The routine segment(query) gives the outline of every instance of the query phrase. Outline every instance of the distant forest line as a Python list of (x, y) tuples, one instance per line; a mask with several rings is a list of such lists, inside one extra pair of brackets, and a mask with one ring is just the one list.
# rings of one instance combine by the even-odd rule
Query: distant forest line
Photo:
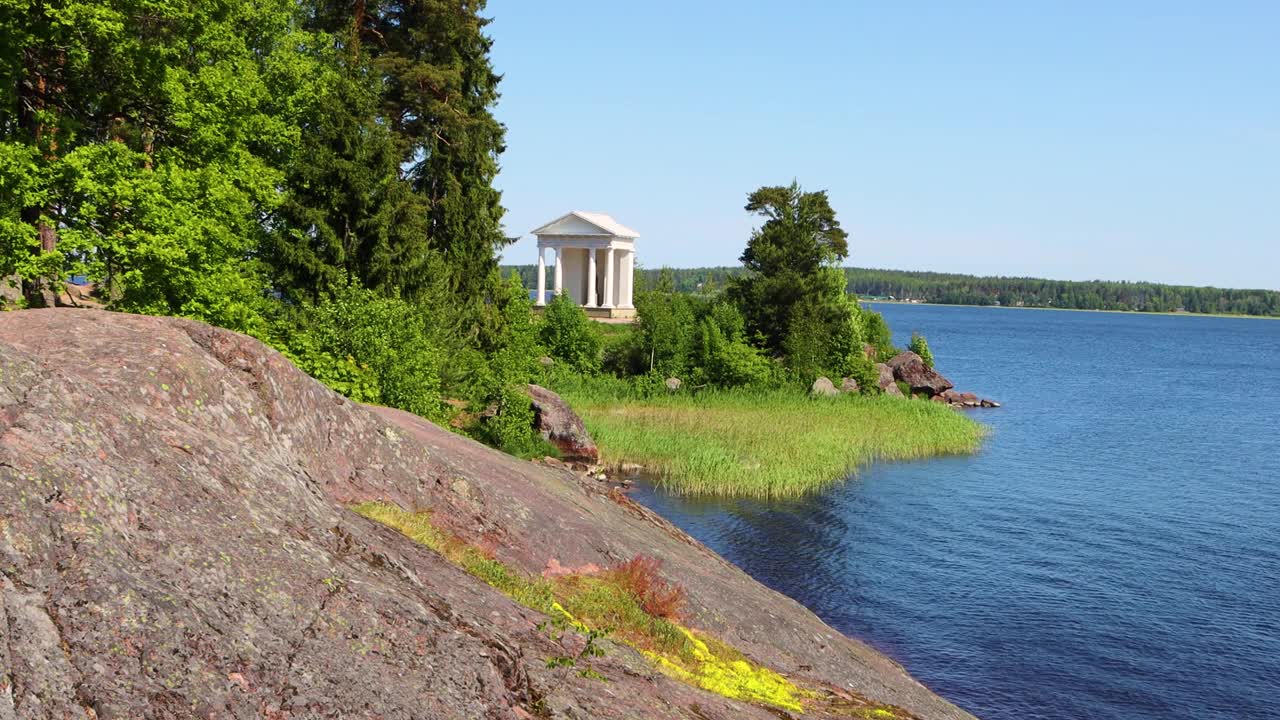
[[(1256, 289), (1229, 289), (1121, 281), (1066, 281), (1019, 277), (986, 277), (946, 273), (855, 268), (845, 268), (848, 291), (867, 299), (887, 299), (944, 304), (1154, 312), (1175, 312), (1264, 316), (1280, 316), (1280, 291)], [(723, 288), (730, 278), (743, 272), (741, 267), (707, 267), (698, 268), (638, 269), (637, 289), (653, 287), (660, 273), (669, 269), (677, 291), (693, 293), (711, 293)], [(534, 265), (513, 265), (504, 267), (504, 272), (516, 270), (527, 288), (535, 288), (536, 272)], [(547, 289), (553, 285), (548, 277)]]

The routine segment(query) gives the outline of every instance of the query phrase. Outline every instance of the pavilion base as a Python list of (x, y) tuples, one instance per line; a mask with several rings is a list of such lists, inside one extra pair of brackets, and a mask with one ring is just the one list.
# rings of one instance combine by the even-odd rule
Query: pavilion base
[[(636, 316), (636, 311), (634, 307), (615, 307), (611, 308), (593, 307), (585, 307), (584, 305), (583, 309), (587, 316), (593, 319), (602, 320), (621, 320), (634, 319)], [(545, 310), (545, 306), (535, 306), (534, 311), (540, 313)]]
[(628, 319), (636, 317), (636, 312), (634, 308), (630, 307), (623, 308), (619, 307), (608, 308), (594, 307), (583, 307), (584, 310), (588, 316), (594, 319)]

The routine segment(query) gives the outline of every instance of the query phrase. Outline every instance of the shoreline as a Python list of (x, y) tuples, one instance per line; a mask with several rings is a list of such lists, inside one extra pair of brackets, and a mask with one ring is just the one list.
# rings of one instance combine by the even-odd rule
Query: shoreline
[[(697, 396), (671, 395), (644, 399), (618, 397), (603, 387), (560, 387), (555, 390), (581, 419), (599, 449), (599, 465), (609, 468), (630, 464), (642, 466), (663, 488), (680, 495), (696, 496), (789, 498), (819, 492), (842, 482), (868, 464), (969, 454), (979, 451), (990, 429), (974, 418), (937, 403), (856, 396), (820, 400), (785, 388), (766, 392), (724, 391)], [(792, 429), (790, 434), (777, 433), (779, 426)]]
[(1187, 317), (1262, 320), (1280, 320), (1280, 316), (1213, 313), (1167, 312), (1072, 308), (1029, 306), (986, 305), (903, 301), (899, 300), (870, 300), (859, 298), (858, 303), (863, 304), (909, 305), (939, 307), (961, 307), (1000, 310), (1040, 310), (1062, 312), (1100, 313), (1111, 314), (1161, 316), (1166, 317)]

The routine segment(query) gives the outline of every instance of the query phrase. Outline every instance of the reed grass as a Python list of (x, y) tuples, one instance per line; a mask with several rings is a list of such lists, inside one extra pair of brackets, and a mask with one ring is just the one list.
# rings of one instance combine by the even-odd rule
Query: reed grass
[(629, 462), (643, 465), (668, 491), (691, 495), (770, 497), (797, 496), (826, 489), (871, 462), (907, 460), (977, 452), (987, 428), (947, 406), (920, 400), (849, 395), (827, 398), (810, 397), (797, 388), (680, 393), (641, 399), (618, 384), (606, 381), (573, 383), (556, 389), (581, 417), (600, 449), (603, 464), (615, 467)]

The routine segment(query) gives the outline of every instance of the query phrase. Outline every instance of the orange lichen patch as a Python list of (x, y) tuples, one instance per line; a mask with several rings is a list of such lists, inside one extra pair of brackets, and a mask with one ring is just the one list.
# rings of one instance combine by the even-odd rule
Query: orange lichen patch
[(562, 565), (558, 559), (553, 557), (548, 559), (546, 566), (542, 572), (543, 578), (550, 578), (574, 575), (594, 575), (601, 573), (601, 568), (597, 565), (593, 563), (588, 563), (584, 565), (575, 567)]

